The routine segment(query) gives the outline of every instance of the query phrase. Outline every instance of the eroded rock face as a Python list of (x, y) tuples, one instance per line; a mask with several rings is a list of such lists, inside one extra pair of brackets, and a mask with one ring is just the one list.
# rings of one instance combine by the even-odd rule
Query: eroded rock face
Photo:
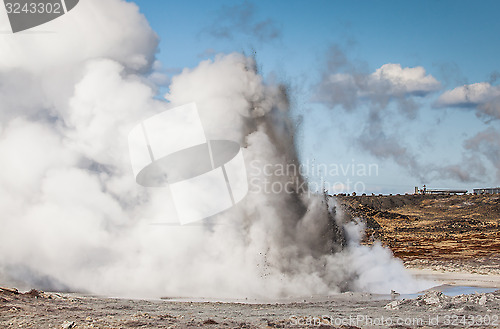
[(426, 294), (419, 297), (426, 305), (435, 305), (440, 304), (444, 301), (446, 296), (444, 296), (442, 292), (429, 292), (431, 293), (426, 293)]
[(388, 310), (406, 310), (414, 308), (438, 308), (442, 309), (469, 310), (473, 310), (486, 307), (490, 307), (494, 309), (499, 309), (500, 305), (500, 290), (493, 293), (488, 293), (465, 295), (460, 295), (451, 297), (445, 295), (441, 292), (437, 291), (429, 291), (419, 296), (415, 299), (405, 299), (393, 301), (387, 304), (384, 308)]

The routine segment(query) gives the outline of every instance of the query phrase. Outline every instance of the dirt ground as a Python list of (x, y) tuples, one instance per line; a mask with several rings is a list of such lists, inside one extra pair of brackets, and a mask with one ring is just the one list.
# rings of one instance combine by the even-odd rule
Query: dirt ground
[(431, 291), (417, 298), (391, 299), (391, 296), (377, 296), (359, 293), (346, 293), (335, 296), (315, 298), (311, 297), (304, 301), (283, 303), (261, 304), (226, 302), (180, 302), (156, 300), (137, 300), (102, 298), (78, 295), (40, 293), (35, 291), (23, 295), (9, 290), (1, 290), (0, 295), (0, 328), (7, 328), (254, 328), (434, 328), (500, 328), (500, 292), (448, 297), (439, 292)]
[[(500, 291), (483, 290), (479, 287), (500, 288), (500, 196), (431, 196), (409, 195), (405, 196), (380, 196), (338, 197), (339, 205), (347, 215), (360, 218), (367, 223), (367, 236), (364, 243), (371, 244), (376, 238), (392, 249), (396, 256), (404, 260), (405, 264), (417, 277), (433, 279), (445, 285), (419, 296), (377, 295), (351, 292), (332, 296), (310, 296), (270, 303), (251, 301), (210, 301), (136, 300), (98, 297), (79, 294), (46, 293), (34, 290), (25, 294), (9, 288), (0, 288), (0, 328), (286, 328), (500, 328)], [(447, 296), (438, 291), (458, 286), (473, 286), (467, 295)]]

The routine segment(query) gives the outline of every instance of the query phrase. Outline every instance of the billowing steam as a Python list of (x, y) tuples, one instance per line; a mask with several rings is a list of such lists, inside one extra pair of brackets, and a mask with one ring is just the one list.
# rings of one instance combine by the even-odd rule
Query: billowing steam
[(196, 101), (208, 138), (236, 140), (241, 144), (247, 164), (297, 165), (293, 125), (288, 114), (289, 105), (284, 87), (265, 84), (257, 73), (253, 60), (238, 54), (219, 56), (173, 78), (165, 101), (155, 100), (153, 83), (146, 78), (152, 69), (157, 40), (134, 4), (118, 0), (81, 2), (78, 10), (46, 25), (57, 34), (29, 34), (4, 38), (0, 45), (0, 163), (0, 282), (46, 289), (79, 290), (102, 294), (137, 296), (273, 297), (336, 293), (348, 289), (388, 293), (392, 288), (402, 292), (420, 290), (424, 284), (416, 281), (405, 272), (402, 263), (393, 258), (390, 251), (380, 246), (368, 247), (359, 245), (361, 224), (342, 222), (342, 214), (335, 212), (334, 200), (308, 193), (301, 176), (293, 173), (267, 175), (264, 171), (254, 170), (249, 176), (257, 185), (263, 182), (282, 184), (292, 181), (294, 188), (277, 193), (252, 190), (238, 206), (217, 216), (214, 221), (192, 226), (151, 225), (151, 217), (158, 217), (169, 223), (166, 201), (158, 190), (142, 188), (135, 183), (128, 156), (127, 134), (141, 120), (170, 107)]

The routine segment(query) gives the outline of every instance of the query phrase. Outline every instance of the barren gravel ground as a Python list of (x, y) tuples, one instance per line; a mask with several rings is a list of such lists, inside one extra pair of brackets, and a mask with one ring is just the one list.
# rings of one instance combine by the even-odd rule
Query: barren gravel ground
[[(449, 297), (437, 291), (431, 291), (419, 296), (402, 296), (376, 295), (357, 293), (346, 293), (333, 296), (318, 296), (302, 298), (274, 303), (256, 303), (256, 301), (236, 302), (198, 302), (163, 300), (138, 300), (96, 297), (74, 294), (60, 294), (32, 291), (24, 294), (5, 288), (0, 291), (0, 328), (211, 328), (470, 328), (500, 328), (500, 291), (482, 294), (478, 287), (478, 293)], [(474, 283), (474, 278), (489, 276), (469, 273), (469, 281), (463, 280), (459, 284)], [(448, 277), (444, 281), (459, 277), (464, 273), (448, 272)], [(429, 275), (431, 270), (424, 274)]]
[[(435, 291), (430, 291), (420, 296), (385, 296), (356, 293), (346, 293), (333, 296), (310, 296), (264, 303), (256, 301), (198, 302), (166, 300), (135, 300), (97, 297), (78, 294), (58, 294), (33, 291), (25, 295), (9, 289), (0, 290), (0, 328), (500, 328), (500, 291), (485, 293), (479, 288), (473, 288), (470, 295), (447, 296)], [(435, 279), (438, 284), (449, 284), (459, 286), (491, 287), (500, 288), (500, 240), (498, 226), (500, 222), (500, 196), (457, 196), (449, 197), (395, 196), (391, 197), (344, 197), (341, 202), (350, 215), (363, 217), (367, 221), (369, 235), (381, 240), (405, 261), (405, 265), (418, 277)]]

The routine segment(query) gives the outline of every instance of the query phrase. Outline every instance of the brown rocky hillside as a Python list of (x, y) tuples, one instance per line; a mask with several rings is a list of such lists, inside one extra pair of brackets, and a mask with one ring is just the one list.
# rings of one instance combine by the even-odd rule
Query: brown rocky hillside
[(463, 259), (493, 257), (500, 255), (500, 195), (404, 195), (382, 196), (336, 196), (340, 206), (349, 216), (362, 218), (367, 224), (365, 243), (371, 243), (375, 240), (379, 240), (385, 245), (390, 247), (396, 255), (404, 260), (423, 259)]

